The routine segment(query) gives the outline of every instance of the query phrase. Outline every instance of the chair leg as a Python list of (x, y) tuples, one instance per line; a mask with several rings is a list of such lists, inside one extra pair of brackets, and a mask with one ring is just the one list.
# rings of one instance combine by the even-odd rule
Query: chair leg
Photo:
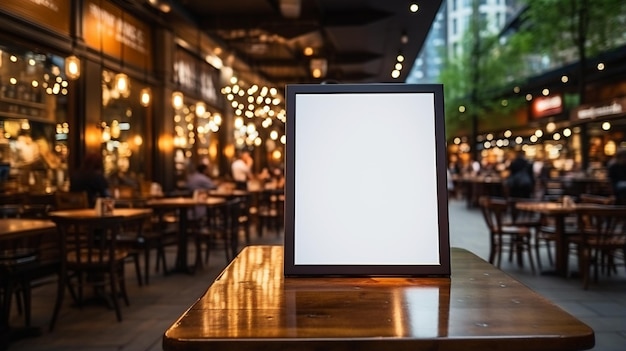
[(21, 282), (21, 289), (23, 297), (24, 308), (24, 312), (25, 326), (30, 328), (31, 322), (31, 303), (32, 299), (30, 282), (28, 278)]
[(537, 261), (537, 265), (540, 270), (542, 268), (540, 252), (539, 248), (540, 244), (540, 238), (536, 236), (535, 235), (534, 244), (534, 248), (535, 254)]
[(59, 312), (63, 302), (66, 282), (66, 274), (62, 272), (59, 275), (57, 287), (57, 295), (54, 307), (53, 312), (49, 326), (49, 330), (51, 333), (54, 329), (55, 324), (58, 317)]
[(589, 283), (590, 268), (589, 261), (589, 253), (587, 248), (583, 248), (579, 245), (577, 249), (578, 251), (579, 270), (583, 281), (583, 289), (587, 290)]
[(122, 321), (121, 311), (119, 306), (118, 299), (117, 284), (122, 284), (122, 283), (118, 278), (116, 272), (115, 273), (116, 268), (114, 268), (109, 272), (109, 276), (111, 288), (112, 302), (118, 322)]
[(138, 283), (139, 286), (143, 286), (143, 281), (141, 269), (140, 264), (139, 254), (137, 251), (133, 256), (134, 265)]
[[(144, 281), (145, 285), (149, 285), (150, 264), (150, 253), (151, 249), (150, 248), (151, 246), (147, 243), (145, 243), (144, 250)], [(157, 259), (158, 261), (158, 256)]]

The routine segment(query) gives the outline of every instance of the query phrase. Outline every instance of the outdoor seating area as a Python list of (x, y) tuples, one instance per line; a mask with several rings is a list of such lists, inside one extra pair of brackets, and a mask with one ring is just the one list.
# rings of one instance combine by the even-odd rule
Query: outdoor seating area
[[(265, 227), (267, 232), (270, 225), (253, 214), (259, 212), (249, 207), (262, 205), (261, 198), (266, 198), (264, 188), (256, 191), (221, 191), (219, 196), (194, 197), (190, 196), (156, 197), (143, 197), (133, 194), (97, 204), (95, 208), (89, 207), (86, 192), (57, 192), (48, 196), (47, 211), (31, 217), (32, 211), (27, 211), (28, 195), (9, 197), (14, 203), (4, 204), (0, 226), (0, 274), (2, 298), (1, 349), (5, 349), (19, 339), (57, 329), (67, 308), (113, 310), (117, 322), (124, 322), (124, 312), (135, 296), (129, 291), (128, 286), (146, 287), (159, 276), (168, 277), (176, 273), (192, 276), (217, 261), (208, 259), (217, 252), (223, 253), (225, 259), (219, 263), (227, 264), (250, 239), (250, 230), (260, 235), (259, 229)], [(44, 280), (55, 289), (48, 302), (50, 310), (45, 323), (32, 324), (32, 295)], [(279, 237), (281, 227), (275, 225), (272, 237)], [(273, 188), (269, 193), (275, 197), (280, 195), (279, 190)], [(28, 326), (29, 333), (14, 332)], [(16, 321), (16, 315), (22, 316), (23, 322)]]

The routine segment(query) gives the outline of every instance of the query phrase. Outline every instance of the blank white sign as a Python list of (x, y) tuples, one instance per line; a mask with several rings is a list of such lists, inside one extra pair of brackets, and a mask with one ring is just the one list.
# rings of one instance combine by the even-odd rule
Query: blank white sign
[(436, 266), (441, 264), (440, 249), (440, 221), (435, 123), (435, 94), (431, 92), (348, 93), (321, 93), (295, 94), (295, 117), (293, 134), (287, 139), (295, 142), (293, 165), (287, 174), (293, 176), (293, 200), (286, 203), (293, 207), (293, 224), (293, 262), (295, 266), (353, 266), (357, 265), (378, 266)]

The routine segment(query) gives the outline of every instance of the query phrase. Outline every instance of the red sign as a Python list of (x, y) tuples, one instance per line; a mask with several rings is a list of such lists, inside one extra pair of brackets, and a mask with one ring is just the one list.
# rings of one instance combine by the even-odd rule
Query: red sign
[(538, 97), (533, 100), (531, 107), (531, 116), (535, 119), (556, 115), (563, 112), (563, 98), (559, 93), (558, 95), (554, 95)]

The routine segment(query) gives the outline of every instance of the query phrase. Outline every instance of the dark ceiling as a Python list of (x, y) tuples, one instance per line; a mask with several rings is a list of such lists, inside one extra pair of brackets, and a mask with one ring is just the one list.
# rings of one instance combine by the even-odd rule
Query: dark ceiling
[[(265, 79), (279, 86), (292, 83), (318, 83), (324, 81), (334, 81), (344, 83), (387, 82), (404, 82), (422, 45), (442, 1), (437, 0), (215, 0), (171, 0), (172, 6), (185, 13), (208, 35), (221, 41), (232, 52)], [(316, 58), (326, 62), (326, 74), (318, 78), (313, 77), (311, 62), (318, 62)], [(391, 75), (400, 52), (405, 58), (399, 77), (394, 79)], [(420, 7), (416, 13), (409, 12), (409, 6), (414, 3)], [(314, 48), (310, 57), (303, 52), (306, 47)]]

